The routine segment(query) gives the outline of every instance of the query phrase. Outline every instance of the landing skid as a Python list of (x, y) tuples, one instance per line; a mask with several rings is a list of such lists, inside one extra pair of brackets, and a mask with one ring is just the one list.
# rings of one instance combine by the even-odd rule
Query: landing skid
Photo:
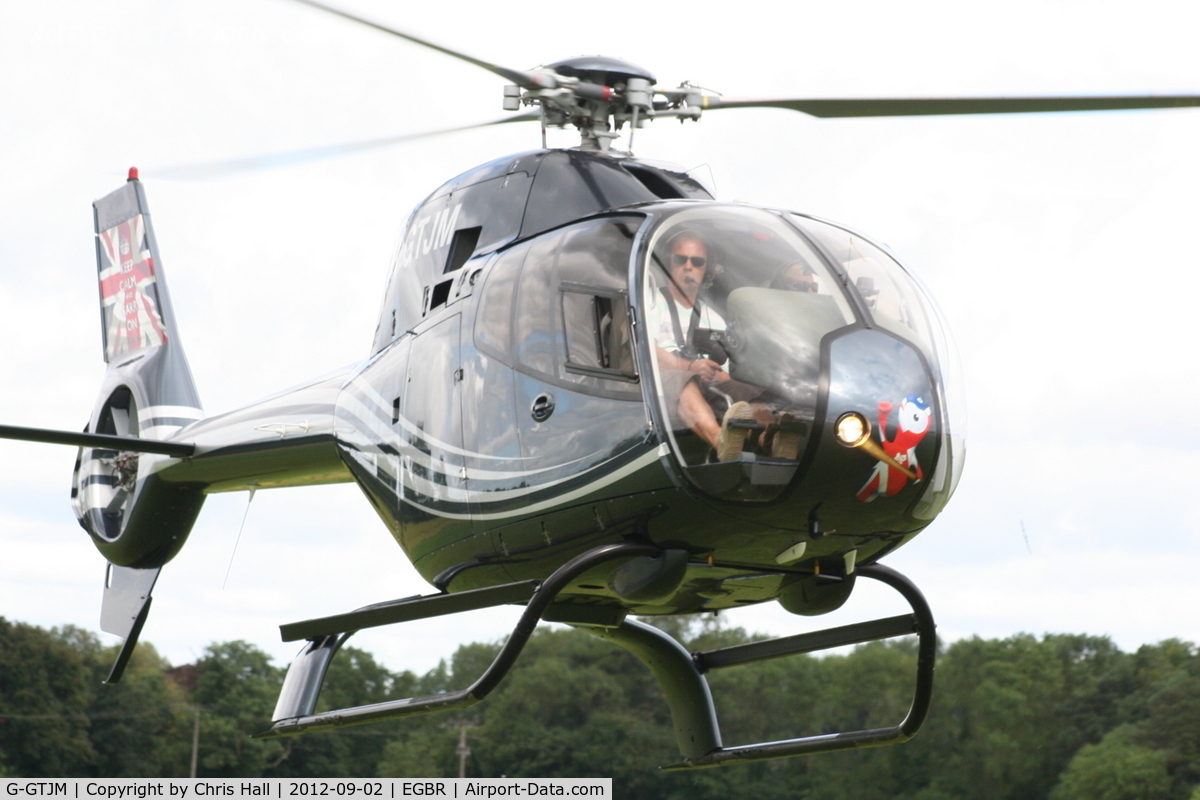
[[(572, 580), (598, 564), (617, 558), (658, 555), (660, 548), (640, 542), (624, 542), (596, 547), (567, 562), (542, 583), (531, 581), (454, 594), (435, 595), (364, 608), (341, 616), (282, 627), (284, 631), (310, 631), (309, 644), (290, 665), (274, 714), (272, 727), (254, 738), (270, 738), (472, 706), (486, 697), (510, 670), (539, 621), (544, 617), (553, 600)], [(324, 675), (334, 654), (353, 633), (362, 628), (395, 622), (519, 602), (523, 594), (528, 600), (525, 611), (490, 667), (467, 689), (313, 714)], [(465, 596), (471, 599), (464, 605), (456, 605)]]
[[(470, 706), (484, 699), (508, 673), (540, 620), (567, 622), (627, 649), (649, 667), (665, 693), (683, 761), (664, 768), (673, 771), (899, 743), (914, 737), (926, 717), (931, 699), (936, 647), (935, 625), (930, 609), (917, 587), (899, 572), (878, 564), (859, 567), (856, 574), (882, 582), (897, 590), (910, 603), (913, 613), (809, 633), (690, 654), (673, 637), (650, 625), (625, 618), (622, 610), (554, 604), (555, 598), (577, 577), (607, 560), (660, 554), (659, 548), (647, 543), (631, 541), (599, 546), (572, 559), (543, 582), (527, 581), (467, 592), (419, 597), (377, 605), (334, 617), (282, 626), (286, 640), (308, 639), (308, 644), (290, 667), (269, 729), (255, 738), (272, 738)], [(918, 655), (914, 696), (906, 717), (891, 727), (819, 735), (724, 748), (712, 698), (705, 676), (707, 672), (799, 653), (804, 653), (917, 633)], [(526, 603), (526, 609), (493, 663), (467, 689), (313, 714), (325, 673), (336, 651), (357, 629), (511, 603)]]
[[(674, 770), (707, 767), (901, 743), (913, 737), (924, 722), (931, 700), (936, 651), (936, 628), (930, 609), (918, 588), (902, 574), (881, 564), (860, 567), (856, 573), (882, 582), (897, 590), (909, 603), (914, 613), (808, 633), (689, 654), (672, 638), (650, 626), (628, 620), (613, 632), (588, 631), (623, 645), (651, 667), (662, 687), (675, 722), (677, 741), (684, 760), (663, 769)], [(918, 655), (914, 696), (905, 718), (896, 726), (811, 736), (723, 748), (704, 672), (787, 656), (916, 633), (918, 637)]]

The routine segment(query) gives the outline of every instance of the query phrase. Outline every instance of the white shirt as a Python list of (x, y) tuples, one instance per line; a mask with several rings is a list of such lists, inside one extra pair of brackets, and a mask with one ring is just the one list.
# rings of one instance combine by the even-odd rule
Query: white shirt
[[(666, 299), (661, 291), (655, 291), (650, 294), (647, 312), (649, 330), (654, 337), (657, 346), (670, 353), (678, 355), (685, 345), (677, 341), (669, 307)], [(720, 331), (724, 331), (726, 327), (725, 321), (709, 306), (700, 301), (700, 319), (696, 327)], [(671, 300), (675, 305), (682, 333), (686, 338), (692, 318), (693, 309), (680, 303), (672, 294)]]

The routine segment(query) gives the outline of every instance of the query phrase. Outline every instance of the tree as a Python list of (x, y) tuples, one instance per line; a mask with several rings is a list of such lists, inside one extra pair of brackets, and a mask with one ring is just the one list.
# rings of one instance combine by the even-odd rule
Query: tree
[(1124, 724), (1108, 733), (1099, 744), (1083, 746), (1071, 761), (1051, 795), (1051, 800), (1162, 800), (1170, 795), (1171, 781), (1167, 771), (1167, 757), (1165, 753), (1148, 749), (1135, 743), (1134, 729)]
[(655, 796), (650, 792), (665, 781), (652, 767), (675, 760), (672, 751), (674, 743), (667, 710), (648, 670), (628, 652), (576, 630), (539, 630), (530, 641), (520, 661), (486, 705), (483, 723), (474, 733), (472, 746), (480, 776), (517, 775), (527, 777), (611, 775), (618, 795), (633, 798)]
[[(489, 700), (482, 704), (458, 711), (412, 717), (391, 723), (394, 734), (386, 743), (378, 763), (377, 774), (382, 777), (457, 777), (459, 761), (457, 747), (463, 726), (476, 728), (489, 705)], [(491, 664), (500, 648), (499, 644), (474, 643), (458, 647), (449, 664), (443, 661), (423, 676), (409, 684), (413, 677), (407, 672), (402, 679), (408, 689), (402, 696), (423, 696), (466, 688)], [(477, 758), (469, 775), (479, 775)]]
[(1200, 659), (1192, 649), (1190, 656), (1176, 670), (1162, 677), (1148, 688), (1149, 693), (1140, 709), (1145, 716), (1133, 729), (1132, 737), (1135, 743), (1161, 754), (1167, 759), (1167, 770), (1173, 782), (1170, 796), (1181, 798), (1189, 796), (1191, 787), (1200, 782)]
[(92, 685), (96, 687), (91, 701), (85, 710), (90, 722), (90, 735), (96, 759), (90, 775), (98, 777), (188, 776), (192, 716), (183, 690), (166, 675), (169, 665), (149, 643), (140, 643), (134, 651), (120, 682), (106, 685), (100, 683), (107, 677), (120, 647), (100, 648), (88, 633), (91, 643), (81, 639), (80, 645), (87, 648)]
[[(284, 739), (282, 759), (265, 774), (271, 777), (362, 777), (375, 775), (386, 743), (397, 736), (397, 722), (382, 722), (343, 729), (325, 731)], [(355, 648), (343, 647), (334, 658), (327, 672), (317, 707), (318, 712), (383, 702), (414, 696), (417, 680), (411, 672), (393, 674), (375, 660), (371, 653)]]
[(196, 687), (193, 699), (202, 709), (200, 730), (199, 777), (227, 777), (238, 778), (257, 777), (277, 763), (284, 754), (284, 746), (277, 740), (249, 739), (251, 734), (263, 731), (270, 727), (273, 708), (282, 682), (282, 671), (272, 665), (266, 653), (243, 641), (210, 645), (196, 665)]
[(70, 643), (75, 630), (48, 632), (37, 627), (0, 619), (0, 751), (5, 769), (17, 777), (47, 777), (85, 775), (97, 758), (89, 737), (89, 725), (85, 712), (94, 687), (85, 657)]
[(1073, 687), (1067, 680), (1070, 648), (1062, 648), (1052, 639), (1023, 634), (1001, 640), (964, 639), (948, 647), (937, 668), (934, 698), (928, 722), (915, 741), (904, 746), (905, 755), (927, 761), (926, 786), (929, 791), (946, 797), (997, 800), (1047, 796), (1064, 764), (1055, 746), (1063, 725), (1060, 712)]
[[(283, 674), (262, 651), (243, 642), (212, 644), (196, 664), (173, 669), (146, 642), (138, 646), (120, 684), (101, 686), (116, 654), (93, 635), (71, 627), (49, 631), (0, 619), (0, 776), (183, 776), (190, 762), (193, 709), (201, 708), (200, 775), (207, 777), (457, 776), (466, 731), (468, 776), (612, 776), (618, 795), (636, 800), (968, 800), (1012, 800), (1052, 796), (1054, 800), (1200, 799), (1200, 656), (1193, 645), (1173, 639), (1123, 654), (1107, 638), (1061, 634), (956, 641), (940, 655), (932, 708), (921, 735), (907, 745), (668, 774), (654, 768), (679, 760), (668, 707), (648, 668), (621, 648), (574, 629), (539, 629), (512, 670), (487, 701), (466, 709), (263, 742), (248, 737), (267, 728)], [(786, 657), (708, 673), (726, 745), (891, 725), (903, 718), (912, 694), (916, 649), (912, 641), (865, 644), (846, 654)], [(390, 672), (365, 651), (347, 647), (332, 661), (317, 710), (356, 706), (465, 688), (491, 663), (501, 645), (475, 642), (422, 676)], [(658, 621), (693, 652), (738, 644), (752, 638), (708, 616)]]

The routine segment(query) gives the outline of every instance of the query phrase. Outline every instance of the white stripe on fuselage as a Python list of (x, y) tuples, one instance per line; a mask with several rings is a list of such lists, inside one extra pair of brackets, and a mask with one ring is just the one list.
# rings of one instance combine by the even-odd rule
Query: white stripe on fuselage
[[(658, 458), (656, 451), (650, 451), (637, 458), (632, 462), (579, 488), (555, 497), (509, 511), (468, 514), (451, 513), (427, 507), (406, 498), (402, 501), (436, 517), (465, 520), (469, 519), (496, 520), (528, 515), (560, 506), (589, 495), (656, 462)], [(530, 492), (543, 487), (533, 487)], [(493, 493), (477, 493), (485, 495)]]
[[(447, 464), (442, 460), (435, 461), (432, 456), (414, 447), (397, 434), (389, 419), (382, 419), (378, 412), (351, 394), (343, 397), (339, 405), (359, 423), (368, 427), (368, 432), (376, 436), (376, 440), (368, 440), (367, 446), (376, 451), (382, 443), (400, 451), (422, 466), (445, 474), (482, 480), (503, 480), (522, 479), (571, 466), (595, 457), (593, 454), (551, 466), (528, 470), (490, 470)], [(493, 456), (455, 447), (427, 434), (402, 415), (396, 423), (434, 448), (447, 453), (482, 459), (516, 461), (528, 458)], [(466, 475), (461, 474), (465, 467)]]
[[(428, 433), (419, 428), (406, 418), (401, 416), (398, 422), (403, 428), (431, 445), (450, 453), (482, 459), (505, 461), (533, 460), (537, 457), (499, 456), (473, 451), (466, 450), (428, 435)], [(378, 404), (381, 409), (389, 408), (390, 404), (366, 381), (357, 376), (352, 382), (353, 386)]]
[(170, 405), (159, 405), (138, 409), (139, 422), (155, 418), (175, 418), (195, 420), (203, 419), (204, 415), (201, 409), (193, 407)]

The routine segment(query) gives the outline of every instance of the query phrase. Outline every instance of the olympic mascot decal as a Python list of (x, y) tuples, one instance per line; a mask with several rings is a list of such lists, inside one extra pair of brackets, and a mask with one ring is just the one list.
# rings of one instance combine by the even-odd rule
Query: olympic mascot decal
[[(908, 395), (899, 405), (896, 434), (891, 442), (887, 440), (886, 424), (893, 409), (892, 403), (884, 401), (879, 403), (879, 433), (883, 451), (900, 465), (916, 475), (915, 482), (922, 480), (924, 475), (916, 456), (916, 448), (929, 430), (931, 423), (931, 411), (928, 403), (919, 395)], [(870, 502), (878, 497), (895, 495), (907, 484), (908, 476), (900, 470), (880, 460), (863, 486), (856, 495), (862, 502)]]

